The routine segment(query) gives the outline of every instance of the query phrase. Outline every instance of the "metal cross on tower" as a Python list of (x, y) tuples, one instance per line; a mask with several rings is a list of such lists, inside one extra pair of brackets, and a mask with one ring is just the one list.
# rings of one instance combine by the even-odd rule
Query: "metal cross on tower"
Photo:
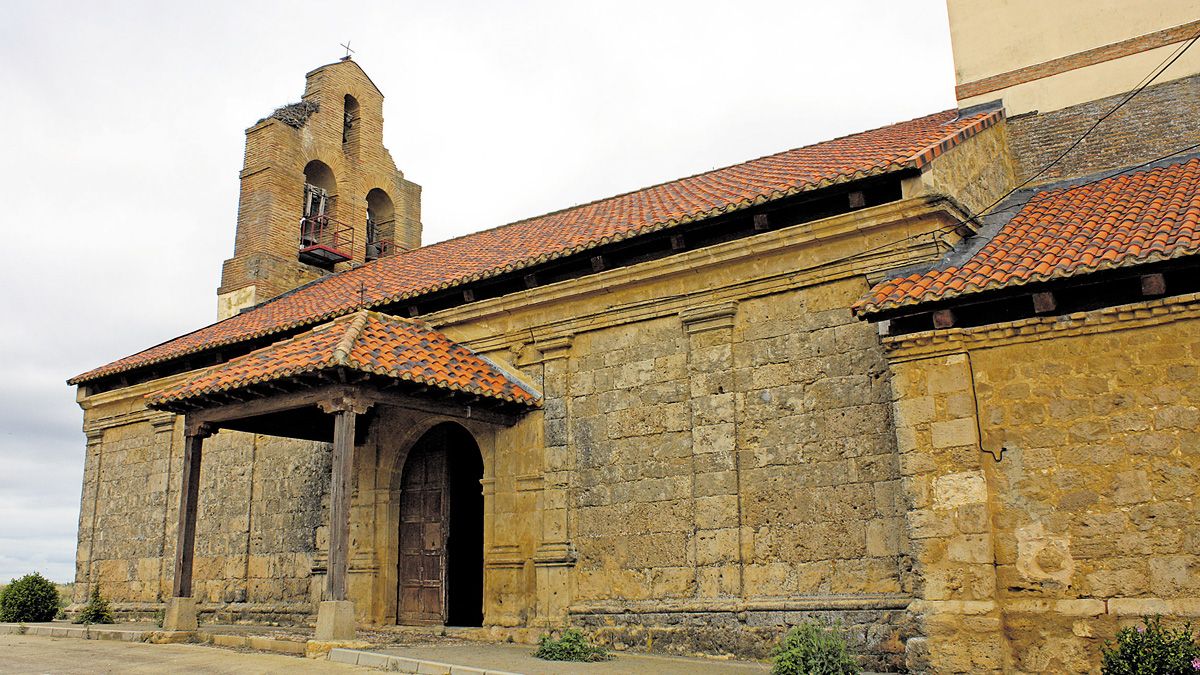
[(350, 48), (351, 41), (349, 40), (345, 43), (339, 43), (346, 50), (346, 54), (341, 60), (351, 60), (351, 54), (355, 51)]

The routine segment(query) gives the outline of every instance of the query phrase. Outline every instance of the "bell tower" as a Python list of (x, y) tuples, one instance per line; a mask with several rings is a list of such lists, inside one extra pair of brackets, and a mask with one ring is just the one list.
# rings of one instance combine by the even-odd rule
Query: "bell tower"
[(248, 129), (244, 166), (240, 174), (241, 184), (234, 255), (223, 264), (222, 282), (218, 292), (218, 317), (222, 319), (330, 273), (421, 246), (420, 186), (405, 179), (382, 144), (383, 95), (357, 63), (347, 58), (308, 72), (302, 101), (281, 107)]

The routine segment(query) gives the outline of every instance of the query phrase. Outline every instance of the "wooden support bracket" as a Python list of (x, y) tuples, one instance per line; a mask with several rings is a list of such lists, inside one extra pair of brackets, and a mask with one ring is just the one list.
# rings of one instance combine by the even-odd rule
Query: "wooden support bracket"
[(1036, 292), (1031, 295), (1035, 313), (1040, 314), (1045, 314), (1053, 312), (1057, 309), (1057, 302), (1054, 293), (1050, 291), (1045, 291), (1041, 292)]
[(935, 329), (941, 329), (950, 328), (954, 326), (956, 318), (952, 309), (941, 309), (932, 313), (932, 319)]
[(1151, 297), (1164, 295), (1166, 291), (1165, 276), (1161, 273), (1153, 273), (1140, 276), (1141, 292), (1143, 296)]

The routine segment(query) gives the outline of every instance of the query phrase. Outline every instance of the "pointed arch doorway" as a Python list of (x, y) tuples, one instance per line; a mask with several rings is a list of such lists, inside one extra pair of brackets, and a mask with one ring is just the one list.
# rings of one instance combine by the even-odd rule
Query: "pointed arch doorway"
[(481, 626), (483, 617), (483, 495), (480, 481), (483, 477), (483, 462), (478, 444), (467, 430), (451, 421), (432, 427), (413, 445), (406, 458), (401, 478), (397, 619), (399, 624), (441, 624), (455, 626)]

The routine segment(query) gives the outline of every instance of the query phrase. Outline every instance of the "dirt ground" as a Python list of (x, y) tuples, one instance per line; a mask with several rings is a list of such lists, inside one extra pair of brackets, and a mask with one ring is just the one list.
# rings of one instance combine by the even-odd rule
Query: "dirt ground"
[(162, 645), (101, 640), (62, 639), (21, 635), (0, 635), (0, 673), (71, 675), (119, 673), (148, 674), (183, 672), (190, 675), (209, 674), (241, 674), (245, 673), (289, 675), (315, 673), (366, 673), (379, 671), (347, 665), (280, 655), (242, 652), (190, 644)]

